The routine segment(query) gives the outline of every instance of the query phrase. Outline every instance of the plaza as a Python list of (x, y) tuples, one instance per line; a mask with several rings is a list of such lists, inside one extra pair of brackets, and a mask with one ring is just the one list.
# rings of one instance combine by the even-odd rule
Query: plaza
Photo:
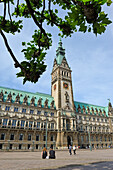
[(13, 170), (11, 169), (20, 170), (28, 170), (47, 169), (54, 169), (62, 167), (66, 168), (65, 167), (81, 165), (85, 166), (95, 164), (93, 163), (110, 162), (110, 164), (113, 160), (113, 149), (99, 149), (90, 151), (89, 149), (81, 150), (80, 149), (78, 150), (76, 155), (69, 155), (69, 154), (68, 150), (60, 150), (56, 151), (56, 159), (54, 160), (46, 159), (42, 159), (41, 156), (41, 151), (35, 152), (0, 152), (0, 170)]

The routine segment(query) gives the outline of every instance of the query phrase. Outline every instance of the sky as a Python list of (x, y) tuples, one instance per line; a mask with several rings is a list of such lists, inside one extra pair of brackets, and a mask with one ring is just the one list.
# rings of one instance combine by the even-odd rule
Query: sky
[[(102, 106), (107, 106), (109, 98), (113, 105), (113, 24), (110, 24), (104, 34), (96, 36), (92, 33), (82, 33), (78, 32), (73, 34), (72, 37), (62, 39), (63, 45), (65, 49), (66, 54), (65, 56), (72, 71), (72, 80), (74, 100), (76, 101)], [(47, 68), (39, 80), (36, 84), (28, 82), (23, 86), (23, 78), (16, 78), (16, 74), (18, 71), (18, 69), (15, 69), (14, 64), (4, 44), (2, 37), (0, 35), (0, 58), (1, 56), (0, 63), (0, 86), (21, 90), (31, 92), (39, 92), (49, 94), (51, 94), (51, 75), (53, 64), (54, 59), (56, 56), (56, 50), (58, 46), (59, 39), (58, 35), (58, 31), (54, 26), (51, 30), (50, 26), (47, 30), (53, 33), (53, 45), (47, 53), (46, 60)], [(21, 41), (26, 41), (26, 42), (30, 41), (33, 33), (36, 28), (33, 22), (26, 19), (24, 22), (24, 26), (22, 31), (20, 34), (16, 34), (16, 36), (12, 35), (7, 35), (9, 43), (19, 61), (22, 61), (24, 58), (21, 52), (22, 48)], [(104, 6), (103, 10), (107, 13), (109, 18), (113, 21), (113, 5), (109, 6), (111, 7)]]

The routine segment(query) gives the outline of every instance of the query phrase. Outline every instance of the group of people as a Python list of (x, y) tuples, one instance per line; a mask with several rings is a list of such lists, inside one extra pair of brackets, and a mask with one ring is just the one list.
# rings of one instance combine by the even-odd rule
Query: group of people
[[(69, 152), (71, 156), (72, 154), (72, 147), (73, 146), (69, 145)], [(75, 156), (76, 152), (76, 145), (74, 145), (73, 148), (73, 153)]]
[(46, 148), (45, 146), (42, 152), (42, 159), (55, 159), (55, 152), (51, 146), (50, 148), (49, 155), (48, 157), (48, 153)]
[[(48, 157), (48, 153), (46, 147), (44, 147), (42, 153), (42, 159), (55, 159), (56, 157), (55, 156), (55, 152), (51, 146), (50, 148), (49, 155)], [(72, 150), (73, 149), (73, 153), (75, 156), (76, 152), (76, 145), (74, 145), (73, 148), (72, 147), (70, 144), (69, 146), (69, 152), (71, 156), (72, 154)]]

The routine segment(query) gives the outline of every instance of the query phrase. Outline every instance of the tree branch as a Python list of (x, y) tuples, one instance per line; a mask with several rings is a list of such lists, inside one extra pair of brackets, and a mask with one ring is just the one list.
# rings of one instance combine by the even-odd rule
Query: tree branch
[(35, 23), (40, 29), (42, 32), (43, 34), (44, 32), (44, 34), (47, 38), (47, 35), (45, 31), (42, 27), (41, 24), (39, 24), (34, 14), (34, 10), (32, 8), (30, 4), (30, 1), (28, 0), (26, 0), (27, 6), (32, 17)]
[(15, 63), (15, 67), (17, 67), (15, 68), (20, 67), (22, 70), (23, 68), (17, 60), (10, 47), (7, 40), (5, 35), (1, 29), (0, 28), (0, 32), (3, 39), (6, 47), (12, 58)]
[(5, 0), (4, 5), (4, 16), (3, 21), (5, 21), (6, 13), (6, 0)]
[(10, 9), (9, 0), (8, 1), (8, 12), (10, 19), (10, 21), (12, 21), (10, 13)]
[(18, 4), (19, 6), (19, 0), (17, 0), (17, 16), (19, 12)]

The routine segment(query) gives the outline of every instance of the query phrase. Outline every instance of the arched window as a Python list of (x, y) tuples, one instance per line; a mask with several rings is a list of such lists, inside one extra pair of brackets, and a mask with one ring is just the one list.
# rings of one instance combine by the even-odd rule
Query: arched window
[(68, 71), (67, 73), (67, 78), (68, 76)]

